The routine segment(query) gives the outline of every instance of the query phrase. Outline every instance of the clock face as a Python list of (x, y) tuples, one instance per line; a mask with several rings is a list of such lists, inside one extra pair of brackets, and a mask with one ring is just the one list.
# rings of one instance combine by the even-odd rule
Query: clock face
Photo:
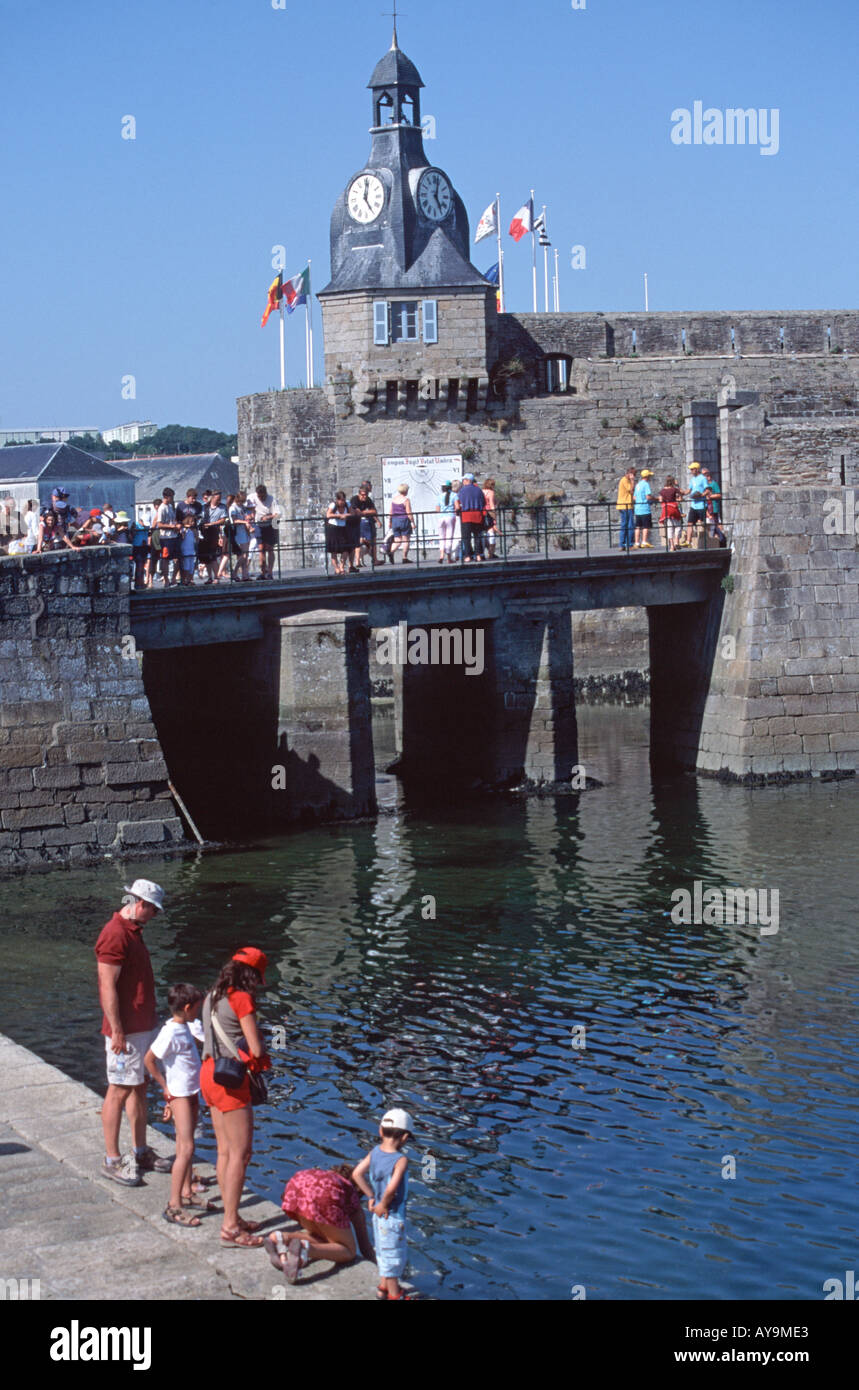
[(362, 224), (367, 224), (375, 220), (383, 209), (385, 198), (384, 186), (377, 176), (370, 174), (360, 174), (352, 183), (349, 189), (347, 203), (349, 212), (353, 219)]
[(453, 208), (453, 193), (450, 185), (445, 176), (435, 169), (430, 169), (421, 176), (417, 191), (417, 203), (422, 214), (431, 222), (441, 222)]

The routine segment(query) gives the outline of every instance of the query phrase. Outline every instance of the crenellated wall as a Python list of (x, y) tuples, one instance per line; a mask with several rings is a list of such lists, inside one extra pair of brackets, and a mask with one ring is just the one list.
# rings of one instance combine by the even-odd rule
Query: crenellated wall
[[(682, 471), (687, 456), (682, 426), (685, 401), (715, 401), (726, 383), (732, 391), (758, 393), (768, 432), (762, 481), (785, 481), (794, 467), (801, 482), (834, 482), (832, 458), (844, 450), (852, 457), (859, 441), (859, 311), (834, 311), (498, 315), (487, 339), (492, 389), (470, 400), (461, 392), (454, 402), (434, 390), (436, 373), (426, 345), (398, 345), (396, 362), (381, 348), (377, 372), (366, 358), (367, 324), (361, 326), (362, 350), (353, 362), (339, 358), (324, 390), (267, 392), (238, 401), (240, 467), (244, 484), (267, 481), (291, 515), (306, 515), (325, 506), (338, 485), (350, 490), (365, 474), (378, 482), (381, 457), (459, 453), (466, 447), (473, 469), (519, 496), (552, 490), (576, 500), (610, 495), (627, 464), (652, 468), (657, 478)], [(566, 391), (548, 393), (547, 357), (566, 358)], [(368, 377), (384, 378), (396, 370), (396, 390), (367, 390)], [(462, 321), (462, 350), (466, 358), (476, 330), (466, 314)]]

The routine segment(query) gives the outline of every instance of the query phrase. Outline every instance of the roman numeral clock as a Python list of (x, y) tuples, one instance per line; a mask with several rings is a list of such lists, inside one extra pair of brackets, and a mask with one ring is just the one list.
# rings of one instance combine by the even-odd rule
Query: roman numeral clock
[(335, 205), (331, 220), (331, 281), (319, 295), (323, 313), (327, 389), (340, 417), (395, 412), (402, 416), (424, 411), (470, 413), (483, 408), (488, 374), (487, 360), (496, 336), (495, 292), (469, 259), (470, 237), (466, 208), (447, 173), (427, 160), (421, 124), (421, 75), (399, 47), (395, 28), (392, 46), (377, 65), (368, 85), (372, 95), (371, 149), (367, 165), (350, 179)]

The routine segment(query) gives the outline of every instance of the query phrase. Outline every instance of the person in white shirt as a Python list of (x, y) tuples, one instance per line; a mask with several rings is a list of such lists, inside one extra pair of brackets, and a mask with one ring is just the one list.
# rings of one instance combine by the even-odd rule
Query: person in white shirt
[(39, 533), (39, 515), (35, 505), (31, 500), (27, 505), (27, 510), (23, 517), (26, 534), (25, 539), (26, 549), (31, 552), (35, 550), (38, 543)]
[(168, 1001), (172, 1017), (161, 1029), (144, 1058), (147, 1071), (161, 1087), (165, 1100), (164, 1119), (173, 1118), (176, 1134), (176, 1154), (172, 1169), (170, 1201), (163, 1215), (170, 1223), (185, 1226), (200, 1226), (200, 1218), (184, 1209), (190, 1206), (213, 1211), (214, 1204), (194, 1198), (192, 1186), (192, 1166), (194, 1150), (194, 1134), (199, 1113), (200, 1057), (194, 1038), (203, 1041), (203, 1030), (199, 1018), (205, 993), (191, 984), (182, 983), (168, 989)]
[(267, 490), (266, 485), (260, 484), (248, 499), (254, 507), (255, 520), (259, 528), (260, 580), (273, 579), (274, 550), (279, 540), (275, 523), (280, 516), (280, 509), (276, 500)]

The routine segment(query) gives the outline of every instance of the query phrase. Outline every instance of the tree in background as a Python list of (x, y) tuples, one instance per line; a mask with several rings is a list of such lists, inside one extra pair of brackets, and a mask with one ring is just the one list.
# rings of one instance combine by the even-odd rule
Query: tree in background
[(237, 435), (196, 427), (172, 424), (160, 428), (153, 434), (135, 444), (127, 445), (117, 441), (107, 445), (100, 434), (96, 436), (89, 434), (72, 438), (68, 441), (70, 445), (114, 461), (136, 456), (221, 453), (227, 460), (237, 453)]

